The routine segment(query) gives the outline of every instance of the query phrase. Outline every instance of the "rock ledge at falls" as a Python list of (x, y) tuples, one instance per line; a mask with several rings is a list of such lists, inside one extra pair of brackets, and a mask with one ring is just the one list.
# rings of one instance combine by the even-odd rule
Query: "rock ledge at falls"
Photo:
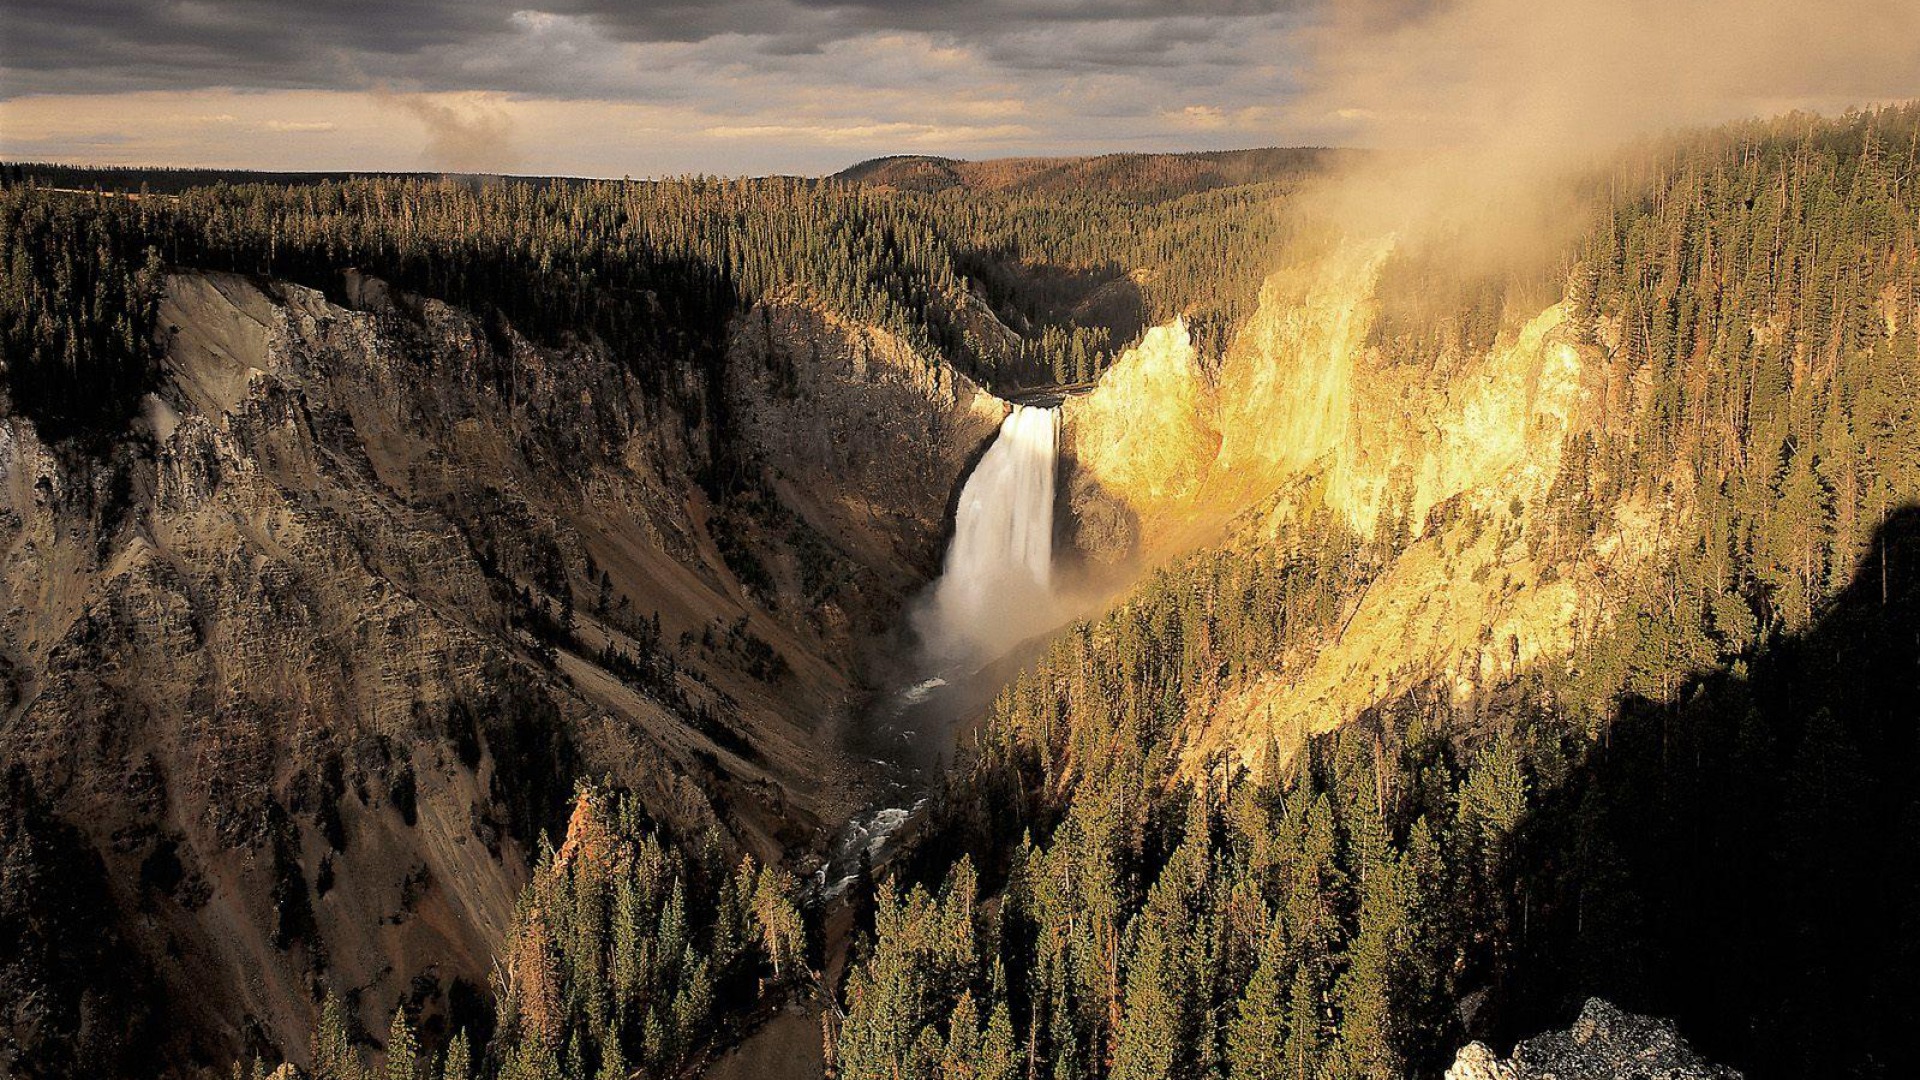
[(1612, 1080), (1634, 1076), (1646, 1080), (1741, 1080), (1739, 1072), (1707, 1062), (1680, 1037), (1671, 1021), (1628, 1013), (1600, 998), (1590, 998), (1569, 1030), (1545, 1033), (1517, 1044), (1510, 1058), (1500, 1060), (1486, 1044), (1475, 1041), (1462, 1049), (1445, 1075), (1446, 1080)]

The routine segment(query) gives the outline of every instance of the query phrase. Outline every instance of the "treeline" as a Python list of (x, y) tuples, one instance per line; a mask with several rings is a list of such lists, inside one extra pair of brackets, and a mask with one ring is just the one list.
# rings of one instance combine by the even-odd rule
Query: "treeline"
[[(1920, 1062), (1909, 1018), (1919, 1006), (1920, 762), (1911, 702), (1919, 691), (1920, 426), (1915, 425), (1920, 214), (1920, 107), (1740, 127), (1646, 148), (1595, 188), (1602, 214), (1574, 260), (1572, 330), (1599, 385), (1593, 412), (1570, 438), (1550, 492), (1516, 539), (1548, 562), (1588, 557), (1601, 517), (1626, 502), (1656, 507), (1680, 534), (1658, 538), (1667, 557), (1618, 591), (1631, 599), (1605, 627), (1587, 627), (1574, 654), (1463, 710), (1445, 693), (1414, 692), (1255, 770), (1180, 767), (1189, 737), (1225, 688), (1287, 669), (1296, 646), (1333, 632), (1342, 606), (1392, 554), (1316, 517), (1302, 524), (1279, 555), (1263, 540), (1191, 557), (1157, 575), (1111, 615), (1072, 630), (999, 698), (972, 754), (879, 900), (869, 939), (842, 992), (847, 1017), (831, 1039), (838, 1076), (1378, 1077), (1434, 1074), (1467, 1036), (1506, 1040), (1565, 1023), (1588, 993), (1676, 1019), (1709, 1053), (1758, 1075), (1907, 1076)], [(1404, 307), (1391, 339), (1453, 349), (1491, 340), (1520, 281), (1464, 284), (1424, 315)]]
[(115, 430), (153, 380), (153, 294), (163, 268), (224, 270), (294, 281), (341, 295), (340, 274), (351, 267), (504, 322), (541, 342), (596, 339), (656, 394), (720, 425), (714, 368), (723, 361), (725, 325), (743, 307), (771, 297), (801, 298), (880, 327), (1001, 390), (1092, 378), (1147, 324), (1185, 313), (1214, 348), (1251, 305), (1271, 247), (1271, 203), (1289, 190), (1280, 180), (1144, 201), (1124, 188), (1048, 194), (902, 192), (834, 181), (688, 179), (656, 182), (515, 180), (485, 182), (401, 176), (297, 178), (302, 182), (172, 183), (165, 199), (125, 193), (139, 172), (57, 172), (15, 166), (0, 194), (0, 320), (17, 407), (51, 425), (57, 436)]
[(163, 268), (218, 270), (285, 279), (342, 295), (342, 271), (356, 268), (387, 279), (402, 289), (443, 299), (542, 341), (597, 340), (642, 386), (696, 419), (714, 413), (717, 395), (705, 392), (724, 352), (723, 328), (736, 300), (733, 287), (717, 268), (651, 244), (635, 228), (579, 229), (592, 209), (609, 221), (620, 213), (608, 201), (572, 200), (526, 185), (474, 189), (447, 181), (357, 180), (292, 187), (215, 185), (166, 200), (76, 195), (19, 185), (0, 192), (0, 245), (4, 245), (5, 279), (0, 291), (0, 328), (6, 334), (8, 381), (16, 390), (13, 405), (58, 436), (116, 434), (155, 379), (154, 293)]
[(356, 176), (386, 176), (421, 180), (437, 178), (435, 173), (264, 172), (243, 170), (144, 166), (86, 166), (36, 162), (0, 163), (0, 184), (34, 184), (77, 191), (98, 191), (138, 195), (176, 195), (190, 189), (222, 183), (284, 185), (344, 180)]
[[(440, 1046), (423, 1043), (418, 1019), (402, 1003), (379, 1047), (384, 1066), (370, 1070), (350, 1011), (337, 996), (326, 999), (309, 1051), (309, 1076), (316, 1080), (609, 1080), (682, 1075), (707, 1052), (726, 1045), (753, 1011), (808, 975), (807, 942), (795, 881), (782, 869), (757, 866), (750, 857), (728, 867), (717, 845), (670, 837), (648, 822), (636, 799), (615, 792), (584, 787), (577, 796), (564, 845), (545, 848), (518, 904), (495, 977), (491, 1033), (458, 1030)], [(255, 1061), (251, 1074), (266, 1076), (269, 1062)]]

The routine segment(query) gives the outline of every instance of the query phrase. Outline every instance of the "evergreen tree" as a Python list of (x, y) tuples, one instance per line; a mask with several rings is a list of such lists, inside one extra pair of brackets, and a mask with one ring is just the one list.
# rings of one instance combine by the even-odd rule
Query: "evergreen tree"
[(470, 1042), (463, 1028), (450, 1041), (445, 1052), (441, 1075), (444, 1080), (471, 1080), (473, 1075)]
[(1228, 1031), (1228, 1075), (1236, 1080), (1281, 1080), (1285, 1076), (1288, 992), (1293, 981), (1291, 971), (1298, 961), (1290, 955), (1281, 922), (1276, 920), (1262, 941), (1258, 965), (1239, 998)]
[(329, 993), (324, 1001), (320, 1018), (314, 1030), (310, 1050), (311, 1069), (315, 1080), (363, 1080), (364, 1072), (353, 1042), (348, 1015), (342, 1002), (336, 995)]
[(389, 1028), (385, 1050), (386, 1056), (385, 1080), (418, 1080), (418, 1044), (413, 1027), (403, 1008), (396, 1008)]

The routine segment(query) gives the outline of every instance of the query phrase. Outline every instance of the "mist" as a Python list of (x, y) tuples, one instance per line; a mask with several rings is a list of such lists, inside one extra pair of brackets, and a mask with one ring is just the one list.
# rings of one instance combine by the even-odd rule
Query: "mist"
[(1740, 0), (1581, 0), (1557, 5), (1515, 0), (1361, 0), (1328, 4), (1302, 32), (1308, 61), (1291, 115), (1300, 126), (1340, 126), (1355, 143), (1374, 150), (1310, 192), (1302, 212), (1343, 235), (1398, 237), (1403, 243), (1446, 242), (1466, 264), (1531, 258), (1578, 230), (1581, 202), (1566, 183), (1632, 141), (1692, 126), (1801, 112), (1829, 114), (1920, 96), (1920, 5), (1907, 0)]
[(372, 91), (376, 100), (385, 106), (403, 111), (416, 119), (426, 131), (426, 141), (421, 150), (422, 163), (434, 171), (465, 174), (511, 171), (521, 159), (515, 148), (514, 120), (499, 102), (486, 95), (465, 95), (451, 101), (442, 96), (398, 92), (376, 86)]
[(1911, 97), (1920, 78), (1920, 6), (1898, 0), (1746, 0), (1732, 3), (1695, 0), (1588, 0), (1546, 6), (1521, 0), (1463, 0), (1435, 3), (1365, 0), (1336, 6), (1306, 34), (1312, 57), (1302, 109), (1344, 112), (1359, 124), (1366, 143), (1395, 149), (1496, 148), (1519, 155), (1521, 163), (1607, 147), (1627, 137), (1671, 127), (1801, 110), (1823, 112)]

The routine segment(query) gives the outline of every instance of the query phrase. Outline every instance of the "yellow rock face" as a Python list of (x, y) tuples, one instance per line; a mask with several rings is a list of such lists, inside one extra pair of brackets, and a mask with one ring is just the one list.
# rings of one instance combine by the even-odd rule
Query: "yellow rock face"
[[(1264, 286), (1260, 304), (1209, 379), (1180, 325), (1160, 328), (1120, 361), (1096, 391), (1069, 407), (1066, 427), (1080, 467), (1137, 517), (1138, 548), (1160, 554), (1221, 539), (1223, 523), (1254, 506), (1269, 506), (1262, 521), (1234, 529), (1231, 544), (1288, 547), (1297, 533), (1297, 506), (1319, 505), (1335, 512), (1363, 538), (1403, 527), (1409, 543), (1354, 602), (1337, 632), (1207, 703), (1189, 738), (1194, 759), (1220, 750), (1252, 761), (1273, 734), (1286, 746), (1418, 685), (1439, 683), (1463, 701), (1498, 685), (1529, 664), (1570, 654), (1578, 631), (1607, 617), (1606, 567), (1536, 563), (1524, 541), (1557, 471), (1563, 442), (1585, 416), (1586, 362), (1562, 328), (1567, 308), (1557, 303), (1505, 332), (1486, 352), (1393, 362), (1367, 343), (1378, 311), (1377, 287), (1393, 241), (1349, 243), (1321, 259), (1274, 274)], [(1644, 558), (1648, 549), (1615, 525), (1594, 546), (1613, 564)]]
[(1308, 473), (1324, 475), (1328, 502), (1364, 534), (1372, 535), (1395, 484), (1403, 485), (1415, 527), (1435, 504), (1494, 481), (1510, 468), (1522, 467), (1533, 481), (1550, 474), (1580, 392), (1581, 363), (1573, 347), (1554, 335), (1565, 317), (1562, 304), (1548, 308), (1485, 354), (1440, 365), (1388, 364), (1365, 344), (1377, 313), (1375, 288), (1393, 242), (1385, 240), (1351, 244), (1316, 262), (1275, 273), (1263, 287), (1261, 305), (1233, 343), (1211, 386), (1182, 323), (1156, 328), (1123, 356), (1091, 395), (1067, 403), (1066, 425), (1079, 467), (1148, 522), (1200, 502), (1238, 510)]
[(1143, 516), (1160, 517), (1187, 508), (1211, 469), (1220, 445), (1212, 402), (1193, 344), (1183, 321), (1149, 330), (1139, 345), (1123, 354), (1092, 394), (1066, 402), (1064, 424), (1078, 472)]
[(1419, 535), (1433, 506), (1464, 493), (1477, 507), (1545, 490), (1557, 468), (1561, 442), (1576, 411), (1581, 391), (1581, 365), (1574, 347), (1554, 336), (1566, 313), (1560, 304), (1538, 314), (1513, 338), (1439, 376), (1414, 364), (1385, 369), (1362, 358), (1364, 392), (1354, 396), (1348, 437), (1337, 444), (1328, 476), (1328, 499), (1362, 535), (1374, 535), (1398, 483), (1403, 488), (1411, 531)]
[(1355, 371), (1377, 310), (1374, 294), (1380, 271), (1392, 249), (1391, 240), (1345, 246), (1324, 260), (1274, 273), (1263, 286), (1260, 306), (1230, 347), (1219, 378), (1221, 449), (1214, 471), (1214, 487), (1226, 498), (1256, 497), (1350, 443), (1356, 416)]

